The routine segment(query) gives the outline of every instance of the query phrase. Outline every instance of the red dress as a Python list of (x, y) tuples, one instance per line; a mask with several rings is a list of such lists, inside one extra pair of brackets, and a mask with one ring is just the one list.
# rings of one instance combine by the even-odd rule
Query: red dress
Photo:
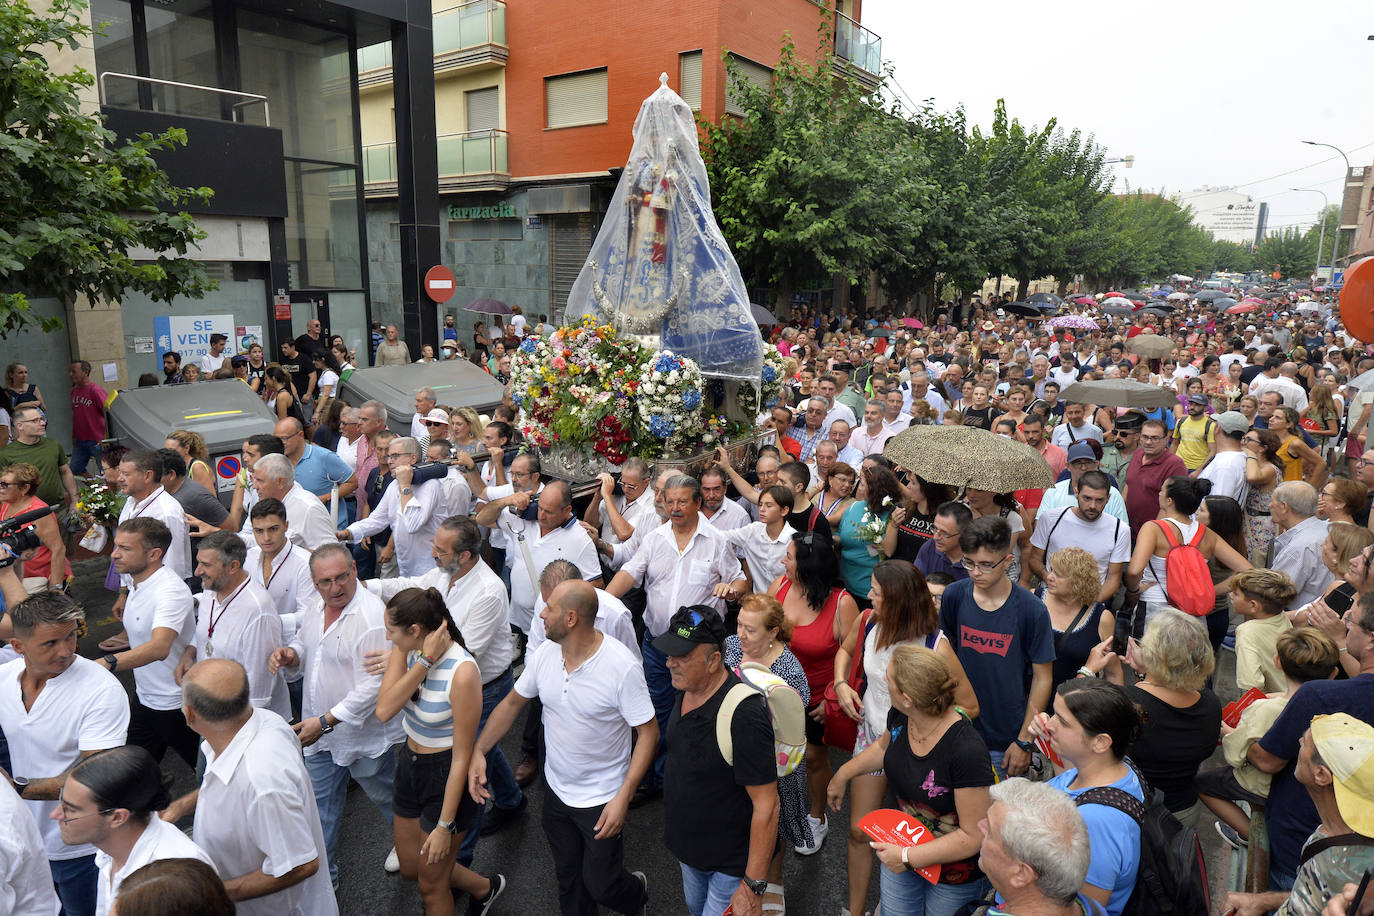
[[(844, 588), (835, 587), (830, 593), (825, 604), (815, 619), (808, 625), (794, 627), (788, 647), (799, 662), (807, 678), (813, 706), (821, 701), (824, 696), (826, 687), (834, 681), (834, 660), (841, 643), (835, 638), (835, 617), (840, 598), (847, 593)], [(784, 575), (776, 597), (780, 603), (784, 600), (793, 583)]]
[[(45, 546), (41, 546), (35, 552), (32, 558), (23, 562), (23, 576), (48, 578), (51, 566), (51, 550)], [(0, 522), (11, 516), (38, 509), (46, 508), (48, 504), (34, 495), (26, 507), (19, 512), (11, 512), (10, 503), (0, 503)], [(65, 577), (70, 577), (72, 573), (69, 562), (65, 565)]]

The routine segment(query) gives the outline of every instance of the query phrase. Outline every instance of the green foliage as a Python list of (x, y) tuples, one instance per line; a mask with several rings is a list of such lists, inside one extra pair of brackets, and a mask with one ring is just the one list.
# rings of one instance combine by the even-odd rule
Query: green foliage
[[(79, 94), (93, 85), (93, 76), (83, 70), (65, 74), (53, 73), (47, 60), (54, 48), (77, 48), (90, 42), (91, 30), (79, 21), (86, 0), (54, 0), (47, 15), (37, 14), (22, 0), (0, 4), (0, 336), (34, 323), (50, 331), (61, 325), (57, 319), (41, 320), (30, 310), (26, 292), (54, 295), (68, 305), (80, 298), (117, 300), (130, 289), (164, 302), (179, 296), (201, 297), (214, 286), (199, 263), (184, 256), (192, 243), (204, 236), (187, 213), (164, 213), (159, 207), (210, 198), (211, 190), (175, 188), (150, 154), (186, 144), (185, 131), (171, 130), (159, 136), (145, 134), (123, 145), (98, 119), (81, 112)], [(178, 254), (139, 265), (129, 255), (130, 250), (139, 247)]]
[(1317, 235), (1302, 232), (1296, 227), (1289, 227), (1277, 232), (1268, 234), (1262, 239), (1254, 256), (1255, 266), (1266, 273), (1278, 270), (1285, 279), (1292, 278), (1306, 280), (1312, 275), (1317, 261)]
[(1255, 269), (1256, 263), (1254, 254), (1250, 247), (1224, 240), (1212, 240), (1212, 250), (1211, 269), (1215, 271), (1236, 272), (1249, 272)]

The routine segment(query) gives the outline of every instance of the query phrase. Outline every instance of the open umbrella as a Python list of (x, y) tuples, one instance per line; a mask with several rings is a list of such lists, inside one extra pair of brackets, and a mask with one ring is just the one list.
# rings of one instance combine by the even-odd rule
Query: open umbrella
[(1193, 277), (1185, 275), (1179, 274), (1173, 274), (1170, 279), (1175, 281), (1184, 282), (1191, 282), (1193, 279)]
[(1097, 300), (1090, 296), (1079, 296), (1072, 301), (1075, 303), (1081, 305), (1091, 306), (1097, 304)]
[(1171, 407), (1176, 404), (1176, 392), (1171, 388), (1146, 384), (1135, 380), (1118, 378), (1072, 383), (1060, 393), (1060, 397), (1067, 402), (1090, 404), (1103, 407), (1134, 407), (1150, 410), (1160, 407)]
[(1102, 302), (1102, 306), (1110, 306), (1129, 307), (1134, 308), (1134, 304), (1128, 299), (1119, 295), (1106, 297)]
[(1172, 315), (1172, 311), (1163, 307), (1155, 306), (1150, 306), (1140, 310), (1140, 313), (1160, 317)]
[(1034, 303), (1047, 303), (1057, 307), (1062, 304), (1063, 299), (1051, 293), (1039, 292), (1027, 297), (1027, 301)]
[(919, 330), (924, 328), (923, 324), (920, 320), (913, 317), (907, 317), (902, 319), (902, 324), (907, 327), (912, 329)]
[(1018, 301), (1005, 304), (1003, 307), (1004, 310), (1013, 314), (1029, 317), (1043, 317), (1043, 312), (1035, 304), (1025, 301)]
[(511, 308), (506, 304), (498, 300), (484, 298), (475, 300), (468, 305), (465, 310), (470, 312), (490, 314), (511, 314)]
[(1111, 316), (1122, 316), (1134, 314), (1136, 310), (1132, 307), (1122, 306), (1114, 306), (1105, 306), (1100, 309), (1102, 313)]
[(871, 339), (878, 338), (891, 338), (893, 335), (893, 331), (889, 329), (880, 327), (876, 328), (873, 328), (866, 331), (866, 336)]
[(1102, 294), (1105, 299), (1109, 299), (1115, 297), (1124, 297), (1124, 293), (1117, 291), (1109, 291)]
[(1218, 290), (1202, 290), (1197, 293), (1195, 297), (1199, 302), (1206, 302), (1225, 297), (1225, 293)]
[(1265, 305), (1267, 304), (1265, 300), (1256, 296), (1247, 296), (1241, 300), (1241, 303), (1254, 303), (1257, 305)]
[(1237, 304), (1237, 300), (1228, 296), (1212, 299), (1212, 306), (1217, 309), (1228, 309), (1232, 306)]
[(1347, 387), (1362, 391), (1374, 390), (1374, 370), (1370, 370), (1351, 379), (1347, 382)]
[(756, 322), (760, 327), (771, 326), (776, 326), (779, 322), (769, 310), (762, 306), (755, 304), (751, 304), (750, 308)]
[(999, 493), (1007, 493), (1022, 489), (1041, 489), (1053, 485), (1054, 475), (1045, 459), (1038, 451), (1021, 442), (973, 426), (910, 426), (889, 440), (884, 450), (884, 456), (909, 471), (930, 482), (958, 487), (969, 487)]
[(1126, 348), (1129, 352), (1149, 358), (1163, 358), (1169, 356), (1178, 344), (1170, 338), (1158, 335), (1148, 334), (1143, 334), (1127, 340)]
[(1049, 328), (1065, 328), (1083, 330), (1098, 330), (1097, 322), (1089, 317), (1080, 315), (1066, 315), (1053, 318), (1046, 322), (1045, 326)]
[(1188, 293), (1178, 292), (1174, 292), (1169, 294), (1166, 298), (1172, 301), (1186, 301), (1191, 298)]
[(1259, 308), (1258, 304), (1252, 301), (1247, 301), (1232, 305), (1225, 310), (1227, 314), (1243, 314), (1253, 312)]

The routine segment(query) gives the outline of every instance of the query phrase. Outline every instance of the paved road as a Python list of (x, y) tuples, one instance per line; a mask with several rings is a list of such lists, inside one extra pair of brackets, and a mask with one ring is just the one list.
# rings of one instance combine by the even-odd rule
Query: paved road
[[(340, 844), (341, 882), (338, 895), (342, 916), (418, 916), (423, 912), (416, 886), (384, 871), (382, 864), (392, 844), (391, 831), (367, 797), (355, 785), (350, 792)], [(492, 912), (498, 916), (558, 913), (556, 885), (547, 844), (539, 823), (542, 782), (529, 789), (531, 802), (523, 818), (479, 843), (474, 867), (481, 873), (503, 872), (509, 887)], [(811, 858), (789, 855), (783, 867), (789, 913), (793, 916), (835, 916), (846, 903), (845, 834), (833, 828), (822, 850)], [(685, 912), (678, 865), (663, 845), (662, 803), (656, 802), (631, 812), (625, 831), (627, 867), (647, 873), (650, 889), (650, 914), (676, 916)], [(109, 612), (114, 596), (102, 586), (107, 561), (96, 559), (73, 564), (78, 578), (72, 594), (85, 606), (91, 632), (81, 643), (82, 654), (98, 657), (97, 642), (119, 630)], [(1219, 840), (1208, 817), (1199, 832), (1207, 854), (1214, 893), (1214, 912), (1219, 913), (1226, 878)], [(193, 788), (193, 773), (173, 754), (168, 754), (163, 766), (174, 778), (176, 795)], [(1234, 656), (1223, 651), (1219, 681), (1234, 684)], [(518, 758), (518, 725), (502, 744), (512, 761)], [(869, 908), (877, 908), (876, 872), (869, 896)], [(836, 826), (848, 823), (847, 809), (833, 819)], [(119, 677), (132, 691), (132, 675), (126, 672)], [(837, 767), (845, 758), (832, 752), (832, 765)], [(1233, 689), (1222, 701), (1235, 698)]]

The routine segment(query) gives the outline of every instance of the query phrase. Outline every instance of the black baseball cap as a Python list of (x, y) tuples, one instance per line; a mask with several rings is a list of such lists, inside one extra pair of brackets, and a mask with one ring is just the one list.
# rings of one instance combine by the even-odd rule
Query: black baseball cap
[(726, 637), (725, 625), (715, 609), (705, 605), (683, 606), (672, 616), (667, 630), (653, 640), (652, 645), (666, 656), (673, 657), (687, 655), (699, 645), (708, 645), (721, 649)]

